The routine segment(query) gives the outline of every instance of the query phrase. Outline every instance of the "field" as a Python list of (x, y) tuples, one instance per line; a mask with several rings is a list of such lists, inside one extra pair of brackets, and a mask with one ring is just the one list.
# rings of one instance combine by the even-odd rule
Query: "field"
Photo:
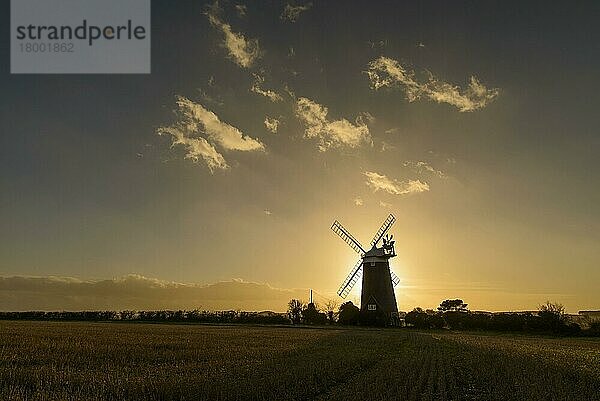
[(600, 400), (600, 341), (596, 339), (559, 339), (527, 336), (367, 329), (338, 329), (114, 323), (89, 323), (2, 321), (0, 325), (0, 400), (351, 400)]

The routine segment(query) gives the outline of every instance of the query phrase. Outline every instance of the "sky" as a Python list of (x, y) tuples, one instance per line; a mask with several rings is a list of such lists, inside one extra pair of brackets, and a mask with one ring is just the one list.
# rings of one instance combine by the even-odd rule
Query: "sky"
[[(8, 0), (1, 3), (0, 141), (0, 309), (155, 308), (199, 307), (284, 310), (286, 300), (315, 290), (323, 300), (336, 297), (336, 291), (358, 258), (329, 228), (336, 218), (365, 244), (390, 212), (398, 219), (392, 228), (398, 256), (391, 260), (391, 268), (400, 279), (396, 294), (400, 310), (435, 307), (446, 298), (461, 298), (474, 310), (534, 310), (547, 300), (563, 303), (569, 312), (600, 308), (600, 140), (597, 108), (600, 103), (600, 31), (596, 19), (600, 9), (598, 2), (550, 5), (546, 2), (414, 2), (376, 1), (248, 2), (152, 1), (152, 74), (144, 75), (10, 75)], [(348, 298), (357, 301), (359, 285)], [(128, 285), (140, 289), (131, 296)]]

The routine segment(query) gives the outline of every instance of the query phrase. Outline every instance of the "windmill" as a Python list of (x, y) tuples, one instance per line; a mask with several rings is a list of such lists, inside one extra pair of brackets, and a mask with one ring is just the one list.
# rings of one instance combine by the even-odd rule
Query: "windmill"
[[(382, 321), (386, 324), (393, 321), (398, 311), (394, 292), (394, 288), (401, 280), (390, 270), (389, 259), (396, 256), (393, 237), (386, 234), (397, 219), (390, 214), (373, 237), (368, 252), (336, 219), (330, 228), (345, 241), (353, 250), (359, 254), (360, 258), (350, 272), (338, 290), (338, 296), (345, 298), (362, 276), (361, 304), (361, 321), (366, 322)], [(382, 246), (378, 249), (377, 244), (382, 240)]]

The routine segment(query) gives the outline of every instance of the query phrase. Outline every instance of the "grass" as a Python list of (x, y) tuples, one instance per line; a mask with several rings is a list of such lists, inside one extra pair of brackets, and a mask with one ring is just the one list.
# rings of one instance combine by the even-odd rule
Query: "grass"
[(600, 341), (596, 339), (563, 339), (528, 336), (370, 329), (313, 329), (309, 328), (141, 324), (2, 321), (0, 325), (0, 400), (349, 400), (600, 400)]

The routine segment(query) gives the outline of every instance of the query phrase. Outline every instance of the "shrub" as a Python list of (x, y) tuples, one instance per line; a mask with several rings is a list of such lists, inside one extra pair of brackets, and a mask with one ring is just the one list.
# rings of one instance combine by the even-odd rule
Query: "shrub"
[(355, 325), (359, 323), (360, 312), (359, 308), (354, 305), (351, 301), (349, 301), (342, 304), (339, 309), (338, 322), (342, 325)]

